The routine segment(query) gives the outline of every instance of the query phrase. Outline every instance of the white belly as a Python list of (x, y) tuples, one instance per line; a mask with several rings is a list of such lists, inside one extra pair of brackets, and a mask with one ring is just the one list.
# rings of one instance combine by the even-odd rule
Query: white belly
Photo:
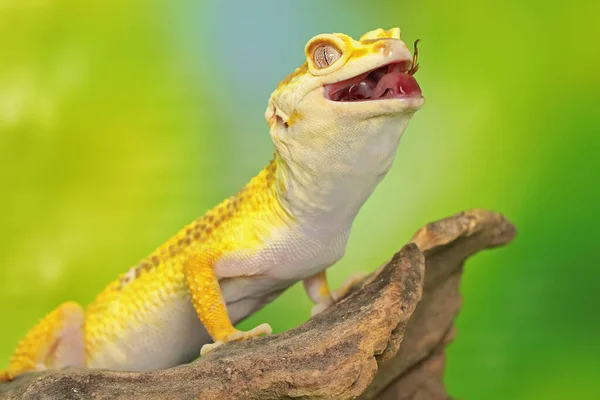
[(100, 351), (96, 352), (92, 358), (88, 360), (88, 368), (101, 368), (126, 371), (149, 371), (161, 369), (191, 361), (199, 355), (199, 350), (202, 344), (209, 342), (210, 338), (197, 316), (189, 299), (186, 297), (154, 310), (153, 321), (139, 327), (138, 331), (130, 330), (126, 334), (115, 341), (105, 343)]
[[(197, 358), (203, 345), (213, 341), (199, 319), (188, 296), (184, 297), (154, 310), (155, 314), (153, 320), (140, 327), (138, 332), (132, 331), (118, 340), (104, 345), (103, 349), (88, 361), (88, 367), (128, 371), (149, 371), (167, 368), (192, 361)], [(281, 281), (273, 282), (273, 278), (253, 278), (250, 282), (246, 278), (228, 279), (221, 283), (231, 320), (235, 324), (256, 311), (279, 295), (289, 284), (281, 288)]]
[[(326, 241), (322, 238), (300, 235), (295, 231), (287, 234), (275, 236), (280, 238), (277, 242), (269, 243), (258, 253), (251, 257), (236, 257), (234, 253), (216, 264), (215, 271), (220, 278), (220, 283), (231, 320), (235, 324), (247, 317), (274, 299), (292, 284), (326, 268), (342, 256), (347, 239), (347, 232), (342, 232)], [(109, 343), (88, 362), (88, 367), (132, 371), (149, 371), (166, 368), (189, 362), (198, 357), (202, 345), (213, 342), (199, 319), (187, 295), (154, 309), (148, 321), (135, 330), (131, 330), (119, 340)]]

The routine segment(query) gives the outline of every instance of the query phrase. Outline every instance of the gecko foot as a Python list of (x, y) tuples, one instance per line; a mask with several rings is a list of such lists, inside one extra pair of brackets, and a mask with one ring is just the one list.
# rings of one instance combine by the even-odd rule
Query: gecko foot
[(335, 303), (332, 299), (331, 301), (324, 302), (320, 302), (314, 305), (311, 309), (311, 317), (313, 317), (318, 314), (324, 311), (328, 308)]
[(346, 297), (349, 291), (357, 284), (364, 280), (368, 274), (364, 272), (361, 272), (350, 275), (342, 285), (337, 290), (333, 291), (327, 299), (316, 304), (312, 307), (311, 312), (311, 318), (318, 314), (324, 311), (337, 302)]
[(204, 345), (201, 349), (201, 357), (209, 353), (209, 352), (226, 343), (234, 341), (242, 341), (246, 340), (263, 335), (269, 335), (272, 333), (272, 329), (269, 324), (265, 323), (256, 327), (249, 331), (241, 331), (237, 330), (233, 333), (222, 339), (218, 340), (211, 344)]

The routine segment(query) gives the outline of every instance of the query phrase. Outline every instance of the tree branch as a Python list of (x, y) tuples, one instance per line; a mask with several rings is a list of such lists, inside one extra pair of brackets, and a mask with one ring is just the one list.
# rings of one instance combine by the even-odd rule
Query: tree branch
[(516, 233), (514, 227), (500, 215), (482, 210), (472, 210), (425, 226), (388, 263), (355, 287), (345, 299), (298, 327), (286, 332), (245, 342), (228, 344), (217, 349), (195, 362), (166, 370), (147, 373), (120, 372), (100, 370), (72, 369), (27, 374), (0, 386), (0, 399), (135, 399), (284, 399), (288, 398), (311, 399), (400, 399), (404, 400), (449, 399), (443, 387), (444, 347), (453, 337), (453, 321), (459, 309), (460, 299), (458, 288), (464, 260), (478, 251), (508, 243)]

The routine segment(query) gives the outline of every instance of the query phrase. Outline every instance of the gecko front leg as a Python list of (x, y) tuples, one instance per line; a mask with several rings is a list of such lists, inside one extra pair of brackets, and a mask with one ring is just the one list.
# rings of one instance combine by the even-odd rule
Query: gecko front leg
[(303, 280), (303, 284), (308, 296), (315, 304), (311, 310), (311, 317), (318, 314), (334, 304), (334, 300), (329, 289), (326, 273), (326, 269), (312, 276)]
[(367, 273), (359, 273), (351, 275), (337, 290), (331, 292), (327, 281), (326, 270), (324, 270), (308, 278), (303, 281), (304, 287), (309, 297), (315, 304), (311, 310), (311, 317), (314, 316), (328, 308), (336, 302), (344, 298), (347, 294), (349, 290), (359, 282), (363, 280)]
[(220, 252), (210, 250), (188, 257), (183, 266), (183, 270), (191, 300), (198, 316), (207, 331), (213, 339), (214, 343), (204, 345), (201, 349), (201, 355), (205, 355), (216, 348), (230, 341), (240, 341), (266, 334), (271, 334), (272, 330), (269, 324), (262, 324), (247, 332), (240, 331), (234, 328), (231, 322), (226, 305), (218, 279), (214, 272), (214, 264), (221, 256)]

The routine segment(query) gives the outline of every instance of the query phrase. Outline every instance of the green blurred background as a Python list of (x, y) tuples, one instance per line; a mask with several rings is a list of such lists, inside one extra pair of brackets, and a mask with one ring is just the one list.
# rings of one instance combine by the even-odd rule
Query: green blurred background
[[(600, 263), (597, 257), (600, 186), (600, 78), (599, 23), (600, 3), (591, 1), (391, 1), (171, 1), (88, 2), (39, 0), (0, 0), (0, 305), (0, 367), (5, 367), (16, 343), (35, 322), (63, 300), (89, 303), (100, 289), (192, 219), (237, 190), (270, 159), (272, 148), (263, 115), (270, 92), (285, 75), (303, 62), (303, 45), (314, 34), (340, 31), (356, 37), (376, 27), (400, 26), (407, 42), (422, 38), (419, 79), (428, 102), (413, 120), (403, 140), (396, 165), (358, 216), (345, 259), (330, 271), (335, 287), (351, 272), (375, 268), (397, 250), (424, 223), (477, 206), (505, 213), (519, 228), (518, 240), (506, 248), (483, 253), (469, 261), (463, 283), (464, 305), (458, 321), (458, 337), (449, 350), (446, 381), (451, 394), (466, 399), (597, 399), (600, 392)], [(309, 317), (310, 303), (298, 285), (243, 325), (269, 321), (277, 332), (293, 327)]]

